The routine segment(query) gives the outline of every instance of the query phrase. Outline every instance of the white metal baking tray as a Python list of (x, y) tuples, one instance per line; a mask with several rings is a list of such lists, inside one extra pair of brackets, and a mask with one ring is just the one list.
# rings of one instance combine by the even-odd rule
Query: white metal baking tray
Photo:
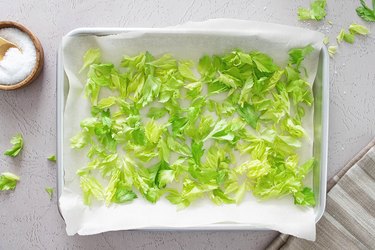
[[(314, 134), (313, 155), (319, 162), (313, 170), (313, 189), (316, 195), (316, 205), (314, 209), (315, 221), (318, 222), (324, 213), (326, 200), (327, 170), (328, 136), (329, 108), (329, 57), (327, 49), (324, 45), (320, 53), (320, 55), (317, 75), (313, 85), (314, 100)], [(69, 86), (68, 81), (64, 71), (63, 64), (62, 48), (60, 46), (57, 57), (57, 163), (58, 167), (57, 172), (57, 196), (60, 197), (64, 186), (64, 171), (63, 146), (63, 132), (64, 134), (63, 119), (64, 108)], [(69, 36), (79, 36), (92, 35), (103, 36), (135, 31), (150, 33), (175, 34), (193, 34), (202, 35), (202, 31), (193, 29), (175, 30), (171, 30), (152, 28), (80, 28), (74, 30), (67, 34)], [(175, 228), (161, 227), (144, 229), (147, 230), (251, 230), (256, 229), (252, 226), (246, 224), (222, 223), (220, 224), (214, 224), (202, 227)], [(58, 201), (58, 209), (60, 209)]]

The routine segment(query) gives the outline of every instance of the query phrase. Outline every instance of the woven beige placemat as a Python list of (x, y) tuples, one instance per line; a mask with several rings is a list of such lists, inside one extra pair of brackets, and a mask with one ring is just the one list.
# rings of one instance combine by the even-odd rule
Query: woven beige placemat
[(317, 234), (315, 242), (300, 239), (289, 235), (281, 234), (273, 240), (271, 244), (266, 249), (270, 250), (281, 249), (331, 249), (375, 249), (375, 138), (362, 150), (336, 175), (328, 182), (327, 204), (325, 213), (321, 219), (317, 224)]

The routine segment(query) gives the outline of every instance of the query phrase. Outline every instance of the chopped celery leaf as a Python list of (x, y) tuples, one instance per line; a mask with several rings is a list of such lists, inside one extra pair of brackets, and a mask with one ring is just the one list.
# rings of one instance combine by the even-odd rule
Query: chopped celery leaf
[(314, 51), (314, 48), (310, 45), (307, 46), (302, 48), (295, 48), (290, 50), (289, 53), (289, 60), (290, 64), (295, 65), (296, 65), (297, 69), (299, 68), (305, 57), (309, 55), (310, 53)]
[(353, 44), (355, 40), (355, 35), (360, 35), (365, 36), (369, 34), (370, 33), (368, 29), (364, 26), (357, 24), (351, 24), (349, 27), (349, 33), (348, 33), (343, 29), (342, 28), (337, 38), (337, 42), (340, 43), (343, 41), (347, 42), (348, 43)]
[(356, 9), (356, 11), (359, 17), (360, 17), (364, 20), (370, 22), (375, 22), (375, 0), (372, 0), (372, 9), (369, 8), (366, 3), (365, 0), (360, 0), (361, 6)]
[(49, 187), (46, 187), (45, 190), (49, 196), (50, 200), (52, 200), (53, 196), (53, 192), (54, 192), (53, 188)]
[(369, 34), (369, 31), (367, 27), (357, 24), (354, 23), (349, 26), (349, 30), (351, 34), (354, 34), (365, 35)]
[(56, 162), (56, 155), (52, 155), (47, 158), (49, 161)]
[(11, 173), (7, 172), (4, 172), (0, 174), (0, 191), (14, 190), (16, 187), (17, 183), (20, 179), (19, 177)]
[(12, 157), (16, 157), (20, 152), (23, 148), (23, 138), (21, 134), (19, 134), (15, 136), (11, 139), (12, 148), (5, 151), (4, 155), (10, 156)]
[(326, 0), (316, 0), (310, 3), (310, 9), (308, 9), (300, 7), (298, 10), (298, 16), (300, 20), (315, 20), (319, 21), (324, 19), (326, 15)]
[(84, 55), (83, 59), (84, 63), (80, 71), (81, 72), (85, 69), (89, 67), (92, 64), (96, 64), (100, 62), (100, 60), (101, 54), (100, 49), (89, 49)]
[(353, 44), (355, 40), (355, 36), (352, 34), (345, 33), (343, 37), (343, 39), (345, 42)]
[(333, 57), (337, 52), (337, 46), (330, 46), (329, 45), (328, 50), (330, 57)]

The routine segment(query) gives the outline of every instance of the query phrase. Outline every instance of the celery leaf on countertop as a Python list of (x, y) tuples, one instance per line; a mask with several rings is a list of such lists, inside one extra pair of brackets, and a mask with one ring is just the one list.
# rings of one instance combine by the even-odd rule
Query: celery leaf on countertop
[(300, 20), (315, 20), (319, 21), (325, 18), (326, 14), (326, 4), (327, 6), (326, 0), (314, 0), (310, 5), (310, 9), (308, 9), (300, 7), (298, 10), (298, 16)]
[(361, 6), (356, 9), (356, 11), (359, 17), (360, 17), (364, 20), (370, 22), (375, 22), (375, 0), (372, 0), (372, 3), (373, 9), (370, 9), (367, 5), (364, 0), (360, 0)]
[(45, 190), (48, 194), (50, 199), (51, 201), (52, 199), (54, 190), (52, 190), (54, 189), (50, 187), (46, 187)]
[(1, 191), (14, 190), (16, 187), (17, 183), (20, 179), (19, 177), (11, 173), (7, 172), (4, 172), (0, 174), (0, 189)]
[(24, 142), (23, 143), (23, 138), (21, 134), (19, 134), (15, 136), (10, 141), (13, 146), (12, 148), (5, 151), (4, 155), (10, 156), (12, 157), (16, 157), (20, 152), (23, 148)]
[(362, 25), (356, 24), (354, 23), (349, 26), (349, 30), (351, 34), (368, 35), (369, 33), (369, 32), (368, 28)]
[(56, 162), (56, 155), (52, 155), (47, 158), (49, 161)]

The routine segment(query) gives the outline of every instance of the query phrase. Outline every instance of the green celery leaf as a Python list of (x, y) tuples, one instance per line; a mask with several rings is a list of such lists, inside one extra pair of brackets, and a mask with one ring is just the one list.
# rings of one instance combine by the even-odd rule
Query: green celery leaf
[(246, 192), (246, 183), (242, 183), (244, 184), (241, 184), (235, 194), (235, 195), (234, 199), (236, 204), (240, 204), (243, 199), (244, 199)]
[(80, 184), (83, 194), (83, 200), (84, 204), (89, 205), (90, 205), (92, 201), (92, 197), (94, 197), (99, 200), (103, 200), (104, 198), (103, 186), (100, 184), (98, 180), (91, 176), (88, 176), (84, 175), (80, 177)]
[(297, 124), (296, 123), (296, 122), (289, 118), (287, 119), (285, 119), (281, 126), (286, 131), (292, 136), (299, 138), (303, 137), (306, 134), (304, 129), (301, 125)]
[(175, 174), (173, 170), (161, 170), (158, 175), (158, 184), (159, 188), (161, 187), (165, 187), (167, 184), (172, 182), (175, 178)]
[(186, 61), (184, 62), (179, 63), (178, 68), (179, 71), (182, 76), (187, 79), (191, 81), (197, 82), (197, 79), (192, 70), (193, 63), (188, 61)]
[(305, 46), (307, 47), (299, 48), (295, 48), (290, 50), (289, 53), (289, 61), (291, 65), (296, 65), (297, 70), (298, 69), (305, 58), (307, 56), (313, 52), (314, 50), (314, 48), (310, 45)]
[(177, 114), (172, 115), (169, 120), (171, 124), (172, 128), (173, 135), (178, 136), (183, 132), (185, 128), (188, 124), (188, 118), (184, 116), (180, 113), (175, 113)]
[(330, 57), (333, 57), (337, 52), (337, 46), (330, 46), (329, 45), (328, 50)]
[(137, 198), (137, 196), (133, 191), (126, 188), (122, 188), (120, 185), (118, 188), (117, 186), (116, 192), (113, 197), (111, 201), (115, 203), (121, 204), (124, 203), (129, 202)]
[(298, 205), (315, 207), (314, 206), (316, 205), (314, 192), (310, 189), (310, 188), (306, 187), (304, 189), (293, 194), (294, 198), (294, 203)]
[(145, 126), (145, 133), (146, 137), (151, 143), (156, 144), (159, 140), (162, 134), (163, 130), (163, 126), (162, 126), (158, 124), (153, 120), (150, 120)]
[(88, 74), (88, 80), (85, 87), (85, 93), (87, 97), (89, 97), (92, 104), (96, 105), (100, 93), (100, 89), (103, 87), (111, 87), (113, 86), (112, 77), (113, 74), (118, 74), (118, 73), (115, 69), (113, 64), (94, 64), (90, 66)]
[(105, 192), (106, 202), (107, 206), (108, 205), (112, 202), (120, 204), (134, 200), (137, 196), (131, 189), (132, 185), (131, 180), (126, 179), (125, 176), (125, 172), (121, 171), (120, 169), (116, 169), (112, 174), (111, 178)]
[(253, 61), (257, 68), (260, 72), (271, 73), (276, 71), (278, 67), (277, 66), (273, 61), (273, 59), (267, 55), (259, 52), (252, 52), (251, 55)]
[(56, 155), (52, 155), (47, 158), (49, 161), (56, 162)]
[(143, 86), (142, 91), (142, 95), (139, 101), (142, 105), (143, 106), (145, 106), (154, 100), (159, 94), (160, 93), (161, 83), (159, 79), (150, 75), (149, 75), (146, 80)]
[(154, 119), (159, 119), (166, 115), (168, 112), (168, 110), (166, 108), (162, 107), (159, 108), (155, 107), (151, 107), (148, 114), (147, 113), (147, 117)]
[(218, 140), (232, 141), (234, 138), (234, 136), (229, 129), (230, 129), (228, 126), (228, 122), (224, 120), (219, 120), (214, 126), (210, 132), (203, 140), (204, 141), (205, 141), (210, 138), (212, 138)]
[(370, 22), (375, 22), (375, 4), (374, 0), (372, 1), (373, 7), (373, 9), (370, 9), (366, 4), (364, 0), (360, 0), (361, 6), (356, 9), (357, 14), (364, 20)]
[(236, 172), (240, 174), (246, 173), (246, 175), (250, 178), (257, 178), (268, 174), (271, 168), (270, 164), (265, 160), (259, 161), (261, 160), (252, 160), (244, 163), (235, 169)]
[(16, 187), (17, 183), (20, 179), (19, 177), (11, 173), (7, 172), (4, 172), (0, 174), (0, 191), (14, 190)]
[(203, 146), (203, 142), (199, 142), (199, 143), (193, 141), (191, 145), (192, 155), (195, 162), (195, 163), (199, 165), (201, 161), (201, 157), (203, 156), (204, 152)]
[(341, 29), (341, 30), (338, 36), (337, 37), (337, 42), (340, 43), (343, 41), (345, 41), (345, 42), (353, 44), (355, 40), (355, 38), (354, 34), (350, 33), (346, 33), (344, 29)]
[(218, 83), (223, 85), (227, 87), (225, 88), (232, 88), (237, 89), (241, 84), (240, 80), (228, 74), (219, 72), (219, 76), (213, 83), (213, 84), (217, 84)]
[(353, 44), (355, 40), (355, 36), (354, 35), (349, 33), (345, 33), (343, 38), (345, 42), (352, 44)]
[(190, 150), (188, 146), (186, 145), (184, 141), (179, 140), (176, 138), (172, 136), (168, 135), (167, 140), (167, 144), (169, 149), (172, 151), (182, 155), (183, 156), (190, 156)]
[(300, 20), (315, 20), (319, 21), (325, 18), (326, 14), (326, 0), (316, 0), (310, 3), (310, 9), (303, 8), (299, 8), (298, 11), (298, 16)]
[(24, 142), (23, 143), (23, 138), (21, 134), (19, 134), (13, 137), (12, 137), (11, 141), (10, 141), (13, 146), (12, 148), (5, 151), (4, 155), (11, 156), (11, 157), (15, 157), (20, 153), (23, 148)]
[(370, 33), (367, 27), (357, 24), (354, 23), (349, 26), (349, 30), (351, 34), (368, 35)]
[(170, 149), (169, 149), (167, 144), (165, 140), (164, 139), (160, 139), (158, 143), (159, 155), (160, 160), (164, 160), (165, 162), (169, 163), (170, 153)]
[(104, 109), (108, 108), (112, 106), (116, 103), (116, 97), (110, 96), (111, 97), (104, 98), (99, 101), (97, 105), (98, 108), (100, 109)]
[(224, 193), (221, 189), (216, 189), (212, 191), (212, 193), (211, 198), (215, 204), (220, 205), (224, 203), (226, 204), (230, 204), (235, 203), (235, 200), (229, 197), (225, 194)]
[(302, 179), (312, 170), (316, 163), (316, 160), (313, 158), (303, 164), (296, 170), (299, 177)]
[(53, 188), (49, 187), (46, 187), (45, 190), (48, 194), (51, 201), (53, 197), (53, 192), (54, 192)]
[(242, 108), (245, 103), (249, 103), (254, 82), (252, 77), (249, 77), (246, 81), (241, 91), (240, 98), (239, 97), (239, 102), (238, 104), (242, 106)]
[(257, 125), (257, 122), (259, 118), (259, 116), (253, 106), (249, 104), (244, 104), (243, 107), (239, 107), (237, 108), (237, 112), (240, 116), (245, 121), (252, 127), (255, 129)]
[(92, 64), (96, 64), (100, 63), (101, 53), (100, 49), (90, 49), (86, 51), (83, 57), (83, 62), (84, 62), (82, 67), (79, 72), (80, 73), (85, 69), (91, 65)]

